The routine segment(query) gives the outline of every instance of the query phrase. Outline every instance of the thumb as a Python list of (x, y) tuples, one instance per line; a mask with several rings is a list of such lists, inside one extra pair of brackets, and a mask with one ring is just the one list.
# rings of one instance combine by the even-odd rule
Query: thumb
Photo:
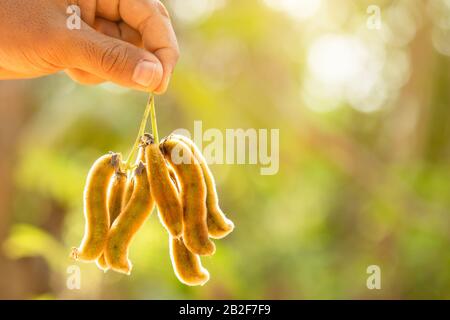
[(67, 68), (76, 68), (88, 72), (108, 81), (111, 81), (120, 85), (131, 88), (151, 92), (158, 88), (162, 82), (163, 72), (162, 64), (156, 56), (149, 52), (124, 41), (104, 35), (89, 27), (77, 31), (75, 35), (70, 37), (65, 51)]

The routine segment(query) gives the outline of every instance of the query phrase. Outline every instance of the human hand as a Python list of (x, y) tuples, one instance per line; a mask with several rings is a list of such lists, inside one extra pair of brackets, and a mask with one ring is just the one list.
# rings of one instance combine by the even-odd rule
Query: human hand
[[(107, 80), (130, 88), (158, 93), (162, 93), (166, 91), (173, 71), (179, 56), (177, 40), (167, 11), (161, 2), (156, 0), (3, 0), (0, 9), (0, 79), (32, 78), (50, 74), (63, 70), (75, 81), (85, 84), (97, 84)], [(71, 5), (79, 6), (81, 13), (81, 28), (72, 30), (67, 27), (68, 14), (66, 9)]]

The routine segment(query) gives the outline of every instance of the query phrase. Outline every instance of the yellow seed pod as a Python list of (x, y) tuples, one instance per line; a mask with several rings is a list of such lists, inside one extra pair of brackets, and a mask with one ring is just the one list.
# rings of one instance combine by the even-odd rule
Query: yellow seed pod
[[(108, 209), (110, 220), (111, 225), (115, 220), (122, 210), (123, 203), (124, 198), (124, 194), (127, 182), (127, 178), (126, 174), (118, 170), (112, 178), (112, 180), (110, 183), (108, 194)], [(103, 254), (96, 261), (97, 266), (104, 271), (106, 271), (110, 268), (107, 264)]]
[(107, 194), (110, 181), (117, 169), (121, 161), (121, 155), (116, 153), (111, 153), (101, 157), (94, 163), (89, 172), (85, 186), (84, 193), (84, 202), (85, 230), (83, 239), (79, 248), (73, 248), (71, 254), (74, 259), (87, 262), (94, 261), (99, 258), (105, 246), (110, 223), (109, 215), (107, 205)]
[(108, 207), (111, 225), (119, 215), (122, 210), (125, 189), (126, 187), (127, 177), (125, 173), (118, 171), (113, 177), (111, 183), (110, 190), (109, 188)]
[(178, 192), (180, 192), (180, 189), (179, 184), (177, 179), (176, 174), (173, 168), (169, 166), (166, 167), (168, 168), (170, 177)]
[[(133, 175), (130, 175), (127, 180), (123, 199), (122, 204), (122, 210), (127, 205), (131, 198), (134, 188), (134, 180), (132, 176)], [(145, 153), (143, 149), (146, 146), (141, 145), (137, 158), (137, 163), (141, 162), (145, 164)]]
[(179, 280), (183, 283), (190, 286), (204, 285), (209, 279), (209, 273), (201, 264), (200, 258), (198, 255), (194, 254), (188, 250), (183, 241), (182, 238), (175, 238), (169, 237), (170, 250), (170, 254), (173, 268), (176, 275)]
[(202, 168), (202, 172), (204, 177), (207, 191), (206, 203), (207, 209), (207, 219), (208, 231), (211, 238), (219, 239), (223, 238), (233, 231), (234, 227), (234, 223), (229, 219), (228, 219), (219, 206), (219, 200), (216, 188), (214, 177), (204, 157), (193, 141), (182, 135), (173, 134), (169, 136), (172, 139), (176, 139), (183, 142), (189, 146), (196, 159)]
[[(124, 192), (122, 202), (122, 210), (123, 210), (130, 200), (134, 189), (134, 181), (133, 176), (131, 173), (127, 178)], [(137, 158), (137, 165), (141, 162), (145, 164), (145, 153), (143, 149), (144, 145), (140, 145), (139, 152)]]
[[(110, 217), (110, 223), (112, 224), (120, 213), (126, 206), (129, 202), (131, 198), (134, 188), (134, 180), (132, 176), (128, 179), (127, 175), (122, 172), (117, 172), (114, 176), (112, 180), (109, 192), (108, 201), (108, 206)], [(109, 268), (103, 253), (97, 260), (96, 263), (99, 268), (106, 272)], [(145, 153), (141, 145), (137, 158), (137, 162), (141, 161), (144, 162), (145, 160)]]
[(182, 232), (183, 216), (183, 208), (176, 187), (172, 181), (164, 158), (157, 144), (155, 144), (152, 135), (146, 135), (145, 138), (148, 145), (145, 149), (146, 164), (149, 175), (149, 179), (152, 195), (156, 203), (160, 220), (171, 236), (176, 238), (180, 236)]
[(129, 247), (135, 235), (142, 226), (154, 208), (154, 202), (151, 196), (149, 183), (144, 163), (140, 163), (135, 171), (134, 178), (134, 190), (129, 203), (127, 204), (125, 208), (120, 214), (112, 225), (109, 233), (104, 253), (108, 265), (114, 270), (121, 273), (130, 274), (132, 265), (128, 258)]
[(124, 196), (122, 204), (122, 209), (124, 209), (127, 204), (128, 204), (131, 198), (132, 194), (134, 190), (134, 181), (133, 177), (129, 177), (127, 180), (125, 189)]
[(215, 245), (209, 238), (207, 224), (206, 193), (206, 187), (201, 168), (190, 149), (185, 143), (178, 140), (173, 140), (165, 139), (160, 146), (163, 153), (170, 165), (174, 168), (180, 184), (182, 203), (183, 201), (183, 235), (184, 243), (191, 252), (200, 255), (212, 255), (215, 251)]
[(110, 268), (106, 261), (104, 254), (102, 252), (102, 255), (96, 260), (96, 264), (98, 268), (105, 272), (107, 272)]

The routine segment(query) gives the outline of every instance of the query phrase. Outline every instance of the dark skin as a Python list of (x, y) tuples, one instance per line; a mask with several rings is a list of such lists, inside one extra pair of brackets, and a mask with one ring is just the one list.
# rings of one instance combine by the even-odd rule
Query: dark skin
[[(85, 84), (97, 84), (107, 80), (129, 88), (161, 94), (166, 91), (179, 56), (179, 50), (175, 33), (171, 24), (169, 15), (163, 4), (155, 0), (2, 0), (0, 8), (0, 79), (33, 78), (64, 71), (75, 81)], [(72, 11), (67, 12), (70, 5), (77, 5), (81, 11), (80, 29), (69, 29), (67, 20), (76, 17)]]

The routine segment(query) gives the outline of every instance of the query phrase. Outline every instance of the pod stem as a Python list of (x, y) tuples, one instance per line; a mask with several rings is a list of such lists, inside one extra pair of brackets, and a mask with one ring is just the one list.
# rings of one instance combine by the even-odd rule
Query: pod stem
[(144, 135), (146, 127), (150, 113), (152, 113), (152, 127), (154, 122), (156, 126), (156, 120), (157, 119), (153, 120), (154, 116), (154, 95), (150, 94), (144, 114), (139, 128), (138, 135), (135, 142), (125, 163), (125, 167), (127, 170), (131, 168), (132, 167), (131, 163), (138, 149), (140, 144), (141, 138)]
[(157, 123), (156, 112), (154, 95), (152, 95), (149, 102), (150, 106), (151, 114), (152, 133), (153, 134), (154, 140), (157, 145), (159, 145), (159, 139)]

